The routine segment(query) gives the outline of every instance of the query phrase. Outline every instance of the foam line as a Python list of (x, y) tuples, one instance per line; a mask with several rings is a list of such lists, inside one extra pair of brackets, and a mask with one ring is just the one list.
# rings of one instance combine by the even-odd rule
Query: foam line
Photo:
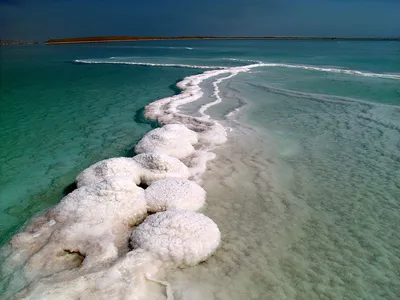
[[(242, 62), (249, 62), (254, 64), (245, 65), (240, 67), (252, 68), (261, 67), (275, 67), (299, 69), (324, 72), (333, 73), (338, 73), (342, 74), (368, 77), (372, 77), (388, 79), (395, 79), (400, 80), (400, 74), (392, 74), (368, 72), (356, 70), (349, 69), (333, 68), (321, 67), (305, 65), (289, 64), (275, 63), (265, 63), (260, 61), (254, 60), (250, 60), (231, 58), (222, 58), (225, 60), (237, 61)], [(108, 64), (117, 64), (140, 65), (144, 66), (167, 67), (180, 67), (184, 68), (205, 69), (224, 69), (233, 71), (239, 67), (216, 66), (193, 65), (183, 64), (161, 64), (157, 63), (135, 62), (118, 61), (114, 60), (117, 57), (112, 57), (112, 61), (106, 60), (78, 59), (73, 61), (77, 63)]]
[[(199, 65), (177, 64), (166, 64), (154, 63), (138, 62), (114, 61), (116, 60), (111, 61), (107, 60), (100, 60), (82, 59), (78, 59), (73, 61), (76, 63), (95, 64), (119, 64), (134, 65), (143, 66), (164, 67), (178, 67), (183, 68), (204, 69), (224, 69), (227, 67), (219, 66), (207, 66)], [(115, 59), (115, 57), (114, 57), (110, 59)]]
[(245, 59), (231, 58), (223, 58), (223, 60), (235, 61), (240, 62), (245, 62), (258, 63), (262, 63), (262, 61), (256, 60)]
[(389, 79), (400, 79), (400, 74), (390, 74), (380, 73), (366, 72), (355, 70), (348, 69), (330, 68), (318, 67), (314, 66), (300, 65), (290, 64), (268, 63), (262, 63), (258, 65), (261, 67), (274, 67), (291, 68), (308, 70), (325, 72), (336, 73), (340, 73), (350, 75), (354, 75), (368, 77), (375, 77)]

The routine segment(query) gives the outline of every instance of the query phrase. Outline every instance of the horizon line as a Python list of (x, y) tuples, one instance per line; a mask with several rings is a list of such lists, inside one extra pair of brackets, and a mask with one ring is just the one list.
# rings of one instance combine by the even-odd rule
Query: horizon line
[(35, 41), (9, 40), (4, 40), (0, 39), (0, 44), (9, 43), (34, 43), (47, 44), (70, 43), (94, 43), (109, 42), (132, 41), (159, 40), (187, 40), (210, 39), (248, 39), (271, 40), (313, 40), (345, 40), (386, 41), (400, 41), (400, 37), (369, 37), (361, 36), (357, 37), (353, 36), (352, 37), (334, 36), (279, 36), (270, 35), (264, 36), (251, 36), (253, 35), (246, 36), (242, 35), (238, 36), (211, 36), (213, 35), (195, 36), (188, 35), (182, 36), (149, 36), (111, 35), (105, 36), (88, 36), (80, 37), (58, 38), (50, 38), (45, 41)]

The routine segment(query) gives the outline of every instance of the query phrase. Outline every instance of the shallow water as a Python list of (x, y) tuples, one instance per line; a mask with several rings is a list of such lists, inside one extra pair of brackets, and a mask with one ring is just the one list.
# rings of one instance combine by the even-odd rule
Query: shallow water
[(133, 68), (121, 66), (80, 65), (72, 63), (73, 58), (98, 52), (105, 56), (117, 53), (94, 47), (56, 47), (35, 46), (31, 47), (3, 47), (2, 81), (0, 111), (1, 138), (0, 159), (1, 166), (0, 205), (0, 244), (5, 243), (25, 221), (38, 212), (58, 202), (62, 197), (65, 189), (74, 182), (76, 176), (80, 171), (96, 161), (115, 156), (130, 155), (135, 144), (152, 126), (144, 122), (142, 110), (146, 104), (155, 99), (177, 93), (172, 83), (194, 72), (188, 69), (152, 69), (144, 67)]
[[(399, 267), (400, 261), (400, 238), (399, 234), (400, 194), (400, 110), (396, 107), (382, 106), (334, 98), (321, 100), (319, 95), (267, 92), (259, 73), (257, 82), (251, 73), (237, 76), (228, 85), (225, 96), (246, 98), (250, 105), (242, 121), (253, 125), (258, 131), (246, 129), (231, 123), (232, 131), (228, 143), (218, 150), (218, 155), (206, 177), (205, 186), (208, 191), (208, 205), (206, 213), (219, 224), (224, 235), (221, 248), (205, 265), (169, 275), (173, 286), (188, 299), (321, 299), (397, 299), (400, 295)], [(205, 282), (204, 286), (195, 283)]]
[[(71, 164), (70, 178), (89, 164), (99, 159), (125, 153), (151, 125), (145, 124), (129, 123), (127, 116), (143, 107), (154, 93), (174, 93), (165, 89), (181, 75), (205, 70), (190, 70), (194, 65), (229, 67), (233, 65), (255, 64), (254, 60), (261, 60), (266, 65), (255, 67), (235, 76), (225, 73), (204, 81), (200, 85), (204, 93), (197, 102), (186, 104), (179, 108), (180, 112), (192, 115), (207, 115), (223, 124), (228, 132), (228, 142), (214, 150), (217, 155), (204, 176), (204, 187), (208, 193), (204, 213), (217, 223), (222, 233), (222, 244), (213, 256), (199, 266), (168, 272), (166, 278), (171, 285), (176, 299), (396, 299), (400, 297), (400, 237), (398, 232), (400, 208), (400, 105), (398, 43), (275, 42), (254, 41), (198, 42), (160, 43), (112, 45), (80, 49), (73, 59), (96, 60), (97, 64), (69, 64), (71, 68), (95, 72), (101, 79), (110, 78), (114, 88), (110, 92), (108, 84), (98, 91), (100, 96), (108, 95), (104, 110), (82, 108), (96, 125), (103, 142), (99, 142), (95, 130), (88, 130), (83, 124), (84, 140), (77, 147), (88, 144), (86, 160), (67, 159)], [(23, 203), (12, 208), (25, 218), (51, 203), (35, 204), (31, 210)], [(129, 127), (117, 138), (112, 134), (115, 124)], [(126, 80), (127, 75), (142, 79), (134, 85)], [(129, 95), (139, 95), (140, 102), (131, 105)], [(155, 64), (166, 63), (175, 67), (156, 68)], [(131, 61), (149, 66), (122, 65)], [(112, 94), (116, 95), (121, 106), (116, 108)], [(146, 87), (150, 90), (142, 96), (139, 87)], [(55, 167), (51, 167), (46, 179), (52, 178)], [(91, 107), (97, 107), (96, 101), (87, 96), (84, 101), (94, 101)], [(67, 138), (59, 145), (68, 146), (71, 141)], [(91, 76), (85, 84), (99, 78)], [(54, 189), (60, 191), (65, 180)], [(215, 104), (207, 109), (204, 105), (211, 102)], [(158, 84), (149, 89), (149, 81)], [(64, 118), (75, 113), (71, 109)], [(340, 70), (351, 70), (344, 75)], [(109, 152), (98, 152), (99, 148)]]

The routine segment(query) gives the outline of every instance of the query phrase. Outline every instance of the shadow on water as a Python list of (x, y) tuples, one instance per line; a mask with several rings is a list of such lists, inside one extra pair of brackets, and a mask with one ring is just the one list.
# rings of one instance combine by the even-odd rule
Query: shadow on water
[[(148, 118), (145, 117), (145, 107), (139, 109), (135, 112), (134, 119), (136, 123), (149, 125), (153, 129), (161, 127), (161, 125), (155, 120)], [(176, 85), (182, 80), (178, 80), (173, 84), (169, 85), (168, 88), (174, 92), (174, 95), (178, 95), (183, 91)], [(129, 149), (126, 154), (126, 157), (132, 157), (136, 155), (136, 153), (134, 149), (136, 147), (132, 147), (134, 148)], [(141, 138), (136, 141), (135, 141), (134, 145), (135, 145), (139, 142), (142, 137)]]
[(160, 127), (159, 123), (156, 121), (145, 117), (144, 112), (145, 114), (145, 109), (144, 107), (136, 111), (134, 118), (134, 121), (137, 123), (143, 124), (147, 124), (151, 126), (152, 128), (156, 128)]
[(70, 184), (63, 189), (63, 196), (65, 196), (69, 194), (75, 190), (77, 189), (77, 184), (78, 183), (74, 182)]
[[(141, 124), (145, 124), (150, 125), (153, 129), (156, 128), (160, 127), (160, 125), (156, 120), (150, 119), (145, 117), (145, 107), (139, 109), (135, 112), (134, 119), (135, 122)], [(181, 93), (182, 91), (181, 89), (177, 87), (177, 83), (178, 83), (182, 80), (178, 80), (173, 84), (169, 85), (168, 88), (174, 92), (174, 95), (177, 95)]]
[(126, 154), (126, 157), (134, 157), (136, 155), (135, 148), (134, 146), (133, 148), (129, 149)]
[[(144, 124), (148, 125), (153, 129), (158, 128), (161, 126), (160, 125), (156, 120), (150, 119), (145, 117), (145, 109), (144, 107), (140, 109), (139, 109), (135, 112), (134, 119), (135, 122), (139, 124)], [(126, 157), (132, 157), (136, 155), (134, 148), (136, 148), (134, 146), (126, 152)], [(133, 145), (135, 145), (143, 138), (141, 137), (135, 141), (133, 141)]]
[(177, 86), (177, 82), (178, 83), (182, 80), (178, 80), (173, 84), (169, 85), (169, 87), (168, 88), (173, 91), (175, 95), (177, 95), (181, 93), (183, 91)]

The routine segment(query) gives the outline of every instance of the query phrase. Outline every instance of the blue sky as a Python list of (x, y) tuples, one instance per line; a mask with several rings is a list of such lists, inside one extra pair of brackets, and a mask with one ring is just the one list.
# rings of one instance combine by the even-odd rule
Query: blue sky
[(199, 1), (179, 0), (0, 0), (0, 39), (45, 40), (52, 38), (104, 35), (141, 35), (164, 36), (189, 35), (290, 35), (325, 36), (400, 36), (400, 0), (203, 0)]

